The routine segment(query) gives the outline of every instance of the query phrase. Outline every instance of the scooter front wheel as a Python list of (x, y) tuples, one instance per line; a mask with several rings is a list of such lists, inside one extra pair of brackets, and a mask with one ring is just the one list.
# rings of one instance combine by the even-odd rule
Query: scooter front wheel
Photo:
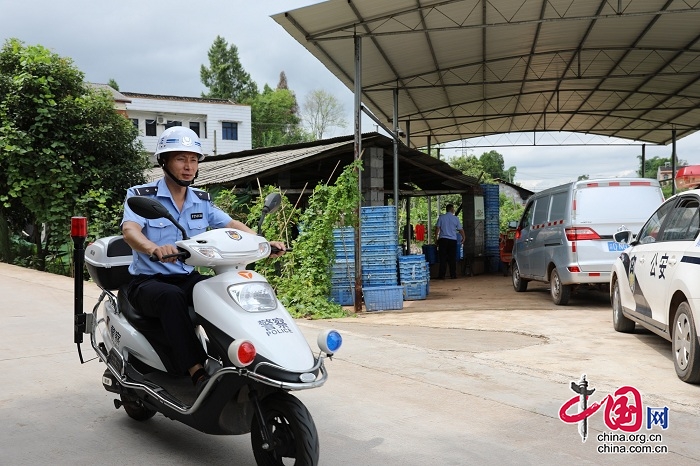
[(258, 465), (267, 466), (273, 466), (286, 464), (285, 459), (293, 459), (296, 466), (314, 466), (318, 464), (319, 454), (320, 449), (318, 435), (314, 422), (308, 410), (300, 400), (288, 393), (281, 392), (272, 394), (260, 401), (262, 413), (267, 429), (271, 437), (272, 443), (266, 449), (257, 416), (253, 418), (251, 429), (251, 439), (254, 456)]

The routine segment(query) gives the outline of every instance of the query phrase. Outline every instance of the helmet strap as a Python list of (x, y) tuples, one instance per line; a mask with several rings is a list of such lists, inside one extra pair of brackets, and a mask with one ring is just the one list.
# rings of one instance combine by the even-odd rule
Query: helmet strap
[(167, 168), (167, 159), (161, 156), (157, 159), (159, 164), (163, 170), (174, 182), (180, 186), (185, 187), (189, 187), (196, 179), (198, 175), (199, 171), (198, 169), (195, 175), (191, 181), (187, 181), (181, 180), (175, 177)]
[(167, 175), (177, 184), (184, 187), (189, 187), (194, 181), (197, 177), (199, 172), (198, 169), (192, 181), (187, 181), (181, 180), (177, 178), (168, 170), (164, 164), (163, 163), (162, 168)]

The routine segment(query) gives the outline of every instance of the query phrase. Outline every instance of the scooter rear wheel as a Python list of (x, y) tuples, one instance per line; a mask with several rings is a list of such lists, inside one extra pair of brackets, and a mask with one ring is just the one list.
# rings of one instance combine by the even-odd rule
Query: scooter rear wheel
[(319, 454), (320, 449), (318, 435), (314, 422), (308, 410), (301, 401), (289, 394), (281, 392), (270, 395), (259, 402), (268, 431), (272, 438), (272, 447), (268, 449), (263, 448), (264, 443), (257, 417), (253, 418), (251, 429), (251, 439), (254, 456), (258, 465), (267, 466), (284, 465), (283, 459), (293, 459), (296, 466), (314, 466), (318, 464)]
[(129, 417), (138, 421), (144, 421), (149, 419), (153, 417), (157, 412), (147, 407), (137, 398), (133, 398), (125, 395), (121, 395), (122, 405)]

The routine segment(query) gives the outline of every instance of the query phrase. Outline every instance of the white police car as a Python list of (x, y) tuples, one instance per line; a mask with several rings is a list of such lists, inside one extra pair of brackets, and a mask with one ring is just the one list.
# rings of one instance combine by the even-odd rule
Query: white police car
[(613, 265), (610, 282), (610, 293), (613, 312), (613, 326), (619, 332), (633, 333), (636, 322), (672, 342), (673, 359), (678, 378), (689, 383), (700, 383), (700, 348), (697, 331), (700, 315), (700, 195), (700, 189), (694, 189), (676, 195), (665, 201), (647, 221), (635, 238), (629, 230), (620, 231), (614, 234), (615, 241), (629, 243), (630, 247), (623, 251)]

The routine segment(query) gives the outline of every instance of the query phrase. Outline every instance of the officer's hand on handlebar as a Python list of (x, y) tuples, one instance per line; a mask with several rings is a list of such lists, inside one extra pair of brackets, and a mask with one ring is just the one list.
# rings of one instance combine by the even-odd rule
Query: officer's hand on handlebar
[(150, 261), (158, 261), (166, 263), (169, 262), (173, 263), (180, 259), (178, 249), (173, 245), (164, 245), (158, 247), (151, 252), (150, 257)]
[(280, 256), (284, 255), (287, 249), (284, 243), (283, 242), (275, 241), (271, 241), (270, 243), (271, 249), (271, 253), (269, 257), (272, 258), (280, 257)]

